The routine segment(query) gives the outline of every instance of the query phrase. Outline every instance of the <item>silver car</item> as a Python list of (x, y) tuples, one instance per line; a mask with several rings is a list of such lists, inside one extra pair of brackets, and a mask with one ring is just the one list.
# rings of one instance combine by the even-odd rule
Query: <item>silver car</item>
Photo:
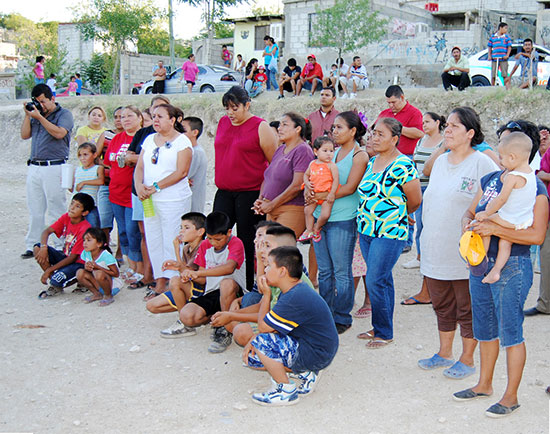
[[(197, 65), (199, 70), (198, 77), (192, 91), (193, 93), (198, 92), (202, 93), (207, 92), (225, 92), (235, 85), (240, 84), (240, 73), (234, 71), (225, 67), (214, 65)], [(169, 74), (166, 80), (164, 94), (187, 93), (187, 86), (185, 80), (179, 81), (182, 74), (182, 67)], [(150, 80), (141, 86), (140, 94), (152, 94), (154, 80)]]

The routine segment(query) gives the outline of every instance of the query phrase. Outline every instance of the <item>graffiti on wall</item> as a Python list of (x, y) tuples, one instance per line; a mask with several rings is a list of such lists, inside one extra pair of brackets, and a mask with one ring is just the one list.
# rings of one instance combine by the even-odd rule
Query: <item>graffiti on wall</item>
[(391, 26), (391, 34), (393, 35), (405, 37), (416, 37), (416, 28), (414, 23), (408, 22), (395, 18), (392, 19)]
[(540, 37), (544, 46), (550, 46), (550, 26), (545, 26), (542, 26), (539, 32)]
[[(445, 31), (442, 33), (432, 33), (432, 38), (419, 38), (407, 40), (407, 39), (392, 40), (378, 45), (378, 57), (393, 59), (404, 58), (409, 59), (410, 63), (425, 64), (431, 64), (446, 61), (450, 55), (448, 46), (448, 42)], [(472, 51), (468, 47), (467, 51)]]

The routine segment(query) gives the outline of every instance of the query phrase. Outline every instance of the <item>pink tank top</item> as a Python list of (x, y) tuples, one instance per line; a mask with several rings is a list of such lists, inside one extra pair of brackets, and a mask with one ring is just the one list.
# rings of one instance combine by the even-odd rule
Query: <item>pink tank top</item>
[(228, 117), (224, 116), (219, 120), (215, 141), (215, 183), (219, 189), (231, 191), (252, 191), (259, 190), (263, 181), (264, 172), (268, 166), (268, 162), (260, 146), (258, 128), (263, 119), (253, 116), (244, 123), (234, 127)]

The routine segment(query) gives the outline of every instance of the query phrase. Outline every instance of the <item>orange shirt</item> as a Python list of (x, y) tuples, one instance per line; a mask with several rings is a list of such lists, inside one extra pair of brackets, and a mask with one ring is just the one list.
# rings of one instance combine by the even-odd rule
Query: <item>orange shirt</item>
[(310, 166), (310, 175), (309, 177), (310, 181), (314, 186), (314, 191), (317, 193), (324, 192), (328, 192), (331, 190), (333, 182), (333, 176), (328, 164), (314, 160)]

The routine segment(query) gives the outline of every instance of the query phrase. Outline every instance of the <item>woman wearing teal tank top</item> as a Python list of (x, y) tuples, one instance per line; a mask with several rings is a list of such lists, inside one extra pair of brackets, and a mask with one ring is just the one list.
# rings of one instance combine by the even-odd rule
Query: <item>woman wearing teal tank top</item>
[[(357, 188), (365, 171), (368, 161), (368, 155), (359, 147), (358, 143), (366, 133), (366, 129), (356, 113), (350, 111), (341, 113), (336, 117), (332, 129), (332, 136), (334, 141), (339, 147), (335, 154), (334, 160), (338, 168), (340, 186), (337, 192), (330, 218), (321, 231), (321, 240), (313, 243), (318, 265), (319, 292), (330, 307), (337, 329), (340, 334), (346, 331), (351, 326), (352, 320), (351, 312), (354, 300), (354, 282), (352, 272), (352, 260), (357, 234), (356, 215), (359, 202)], [(314, 200), (325, 200), (327, 193), (318, 193), (313, 196)], [(313, 215), (317, 218), (320, 213), (320, 206)], [(306, 197), (312, 198), (311, 192), (306, 192)]]

